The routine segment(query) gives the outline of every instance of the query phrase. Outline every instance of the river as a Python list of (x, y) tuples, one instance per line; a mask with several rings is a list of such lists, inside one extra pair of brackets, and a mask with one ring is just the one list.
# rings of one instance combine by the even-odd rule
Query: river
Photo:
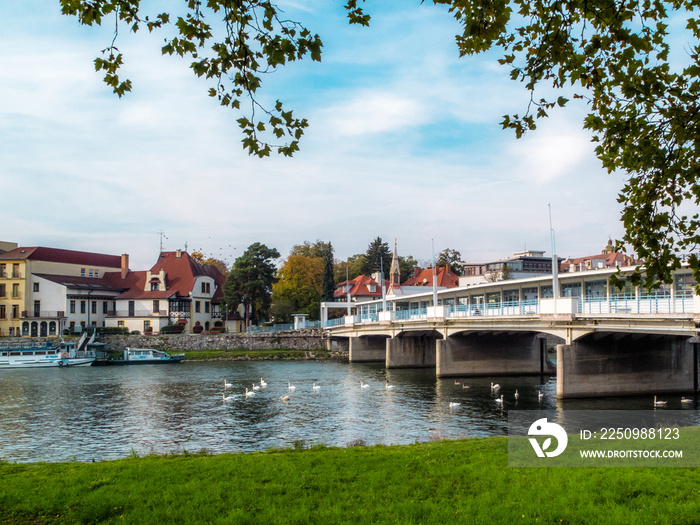
[[(507, 435), (507, 412), (512, 409), (531, 410), (652, 409), (652, 396), (556, 401), (556, 379), (552, 376), (465, 378), (467, 389), (455, 384), (455, 378), (436, 379), (434, 369), (386, 370), (383, 365), (288, 361), (215, 361), (160, 365), (2, 370), (0, 377), (0, 460), (16, 462), (101, 461), (136, 455), (208, 451), (212, 453), (261, 451), (272, 448), (321, 444), (340, 447), (355, 444), (403, 444), (440, 439)], [(680, 396), (667, 396), (669, 409), (697, 410), (697, 402), (681, 407)], [(268, 385), (246, 399), (244, 391), (263, 378)], [(224, 381), (234, 384), (224, 392), (236, 396), (232, 401), (223, 402)], [(491, 393), (491, 381), (502, 385), (498, 394)], [(503, 409), (495, 400), (504, 395)], [(279, 398), (289, 394), (287, 403)], [(362, 389), (360, 381), (370, 385)], [(297, 388), (289, 391), (289, 382)], [(386, 380), (393, 388), (385, 389)], [(513, 397), (517, 388), (520, 399)], [(314, 392), (313, 383), (321, 388)]]

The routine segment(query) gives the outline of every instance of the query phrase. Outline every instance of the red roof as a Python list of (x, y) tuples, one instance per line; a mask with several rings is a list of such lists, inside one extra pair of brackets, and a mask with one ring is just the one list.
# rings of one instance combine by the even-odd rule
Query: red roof
[(19, 247), (4, 253), (0, 254), (0, 260), (32, 260), (93, 266), (115, 268), (121, 268), (121, 257), (112, 255), (51, 248), (41, 247)]
[[(382, 289), (375, 280), (368, 276), (360, 275), (354, 279), (347, 281), (338, 284), (333, 296), (336, 298), (345, 298), (348, 292), (344, 289), (349, 282), (350, 285), (350, 293), (351, 297), (367, 296), (372, 297), (382, 297)], [(374, 293), (369, 289), (374, 284)]]
[(161, 270), (165, 272), (166, 291), (150, 291), (146, 285), (147, 271), (128, 272), (126, 278), (122, 280), (119, 272), (105, 274), (105, 278), (115, 285), (119, 284), (127, 290), (120, 295), (118, 299), (166, 299), (174, 296), (187, 297), (193, 290), (196, 278), (203, 276), (211, 277), (216, 284), (212, 301), (216, 302), (222, 295), (222, 288), (226, 278), (216, 267), (209, 265), (204, 265), (191, 258), (187, 252), (163, 252), (156, 263), (150, 270), (152, 276), (158, 276)]
[[(410, 278), (401, 284), (401, 286), (428, 286), (432, 287), (433, 283), (433, 269), (429, 268), (425, 269), (415, 268), (413, 277)], [(447, 267), (437, 266), (436, 269), (436, 285), (440, 287), (449, 288), (457, 287), (459, 283), (459, 276), (451, 272)]]

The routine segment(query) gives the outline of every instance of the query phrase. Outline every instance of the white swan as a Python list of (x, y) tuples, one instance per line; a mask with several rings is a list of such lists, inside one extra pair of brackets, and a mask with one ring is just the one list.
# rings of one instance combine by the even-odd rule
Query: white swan
[(520, 396), (519, 395), (517, 388), (514, 395), (514, 396), (516, 400), (518, 400)]
[(233, 401), (233, 400), (235, 396), (232, 394), (231, 394), (227, 396), (226, 395), (222, 393), (222, 396), (223, 402), (228, 402)]
[(495, 402), (500, 405), (503, 406), (504, 402), (504, 396), (502, 395), (501, 394), (500, 398), (495, 399)]
[(369, 384), (365, 383), (361, 380), (360, 383), (360, 387), (363, 388), (368, 388), (369, 386)]
[(290, 400), (290, 396), (288, 395), (284, 395), (286, 396), (281, 396), (279, 399), (284, 402), (286, 402)]
[(684, 404), (689, 404), (693, 402), (693, 399), (689, 399), (684, 397), (681, 397), (681, 403)]
[(491, 383), (491, 388), (492, 392), (497, 390), (500, 389), (500, 384), (494, 384), (492, 381)]
[(667, 401), (657, 401), (657, 397), (655, 394), (654, 399), (654, 406), (659, 406), (657, 407), (665, 406), (667, 405)]
[(468, 389), (471, 387), (468, 385), (462, 385), (462, 389)]
[(262, 379), (264, 378), (261, 378), (260, 383), (261, 387), (266, 387), (267, 385), (267, 383)]
[(246, 397), (250, 397), (256, 394), (255, 393), (254, 391), (249, 391), (247, 387), (246, 389), (245, 395)]
[(385, 383), (385, 389), (387, 389), (387, 390), (395, 388), (395, 385), (390, 385), (388, 381), (388, 379)]
[(315, 384), (316, 383), (313, 383), (312, 388), (315, 392), (316, 391), (320, 390), (321, 387), (320, 386)]
[(456, 380), (454, 382), (455, 387), (456, 386), (458, 386), (462, 384), (462, 383)]
[(288, 383), (288, 390), (291, 391), (295, 391), (296, 389), (296, 387), (289, 382)]
[(253, 384), (253, 390), (259, 390), (261, 387), (259, 385)]
[(450, 402), (449, 405), (450, 408), (453, 408), (461, 405), (461, 403), (457, 402)]
[(233, 386), (233, 384), (228, 382), (225, 378), (224, 383), (224, 387), (225, 389), (232, 388)]

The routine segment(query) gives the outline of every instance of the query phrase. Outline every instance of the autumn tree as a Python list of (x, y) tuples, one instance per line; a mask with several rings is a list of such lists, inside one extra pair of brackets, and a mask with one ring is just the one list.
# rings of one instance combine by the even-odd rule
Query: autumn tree
[(323, 273), (324, 263), (322, 257), (310, 257), (302, 255), (290, 255), (277, 272), (278, 281), (272, 286), (273, 313), (276, 321), (285, 322), (290, 322), (293, 313), (304, 313), (308, 315), (310, 320), (319, 320), (320, 305), (323, 288)]
[[(536, 120), (569, 103), (569, 97), (583, 101), (589, 108), (582, 124), (591, 134), (599, 160), (608, 171), (625, 173), (627, 180), (617, 199), (623, 204), (622, 220), (626, 232), (617, 247), (624, 250), (628, 244), (645, 263), (645, 274), (636, 271), (631, 280), (650, 288), (672, 280), (671, 272), (681, 266), (682, 253), (696, 250), (700, 241), (700, 164), (697, 159), (700, 133), (700, 15), (700, 0), (650, 2), (646, 0), (432, 0), (435, 5), (443, 5), (462, 27), (455, 40), (461, 57), (498, 49), (501, 64), (510, 68), (510, 79), (522, 83), (531, 100), (522, 113), (503, 117), (502, 127), (513, 130), (518, 137), (536, 128)], [(252, 154), (264, 157), (274, 150), (288, 157), (294, 153), (308, 123), (278, 102), (266, 108), (256, 98), (263, 74), (305, 57), (320, 61), (322, 40), (298, 22), (283, 18), (278, 7), (267, 1), (188, 0), (180, 5), (186, 12), (175, 20), (166, 12), (148, 16), (141, 12), (141, 0), (59, 0), (64, 14), (76, 16), (83, 25), (108, 23), (115, 27), (114, 38), (95, 62), (96, 70), (104, 73), (104, 81), (120, 96), (131, 90), (131, 82), (118, 77), (123, 58), (116, 44), (120, 29), (153, 31), (172, 23), (178, 33), (163, 44), (162, 54), (189, 56), (192, 72), (209, 83), (209, 95), (218, 99), (221, 105), (245, 112), (238, 120), (243, 133), (243, 146)], [(348, 0), (344, 6), (351, 24), (369, 25), (370, 18), (354, 0)], [(700, 261), (694, 252), (688, 260), (700, 292)], [(671, 60), (671, 38), (679, 41), (682, 48)], [(682, 20), (685, 28), (669, 33), (670, 23)]]
[(256, 242), (248, 247), (242, 256), (238, 257), (235, 261), (223, 287), (224, 298), (227, 304), (232, 305), (244, 304), (244, 316), (247, 328), (250, 322), (256, 323), (264, 320), (268, 317), (271, 300), (272, 285), (276, 282), (276, 269), (274, 261), (281, 256), (277, 250)]

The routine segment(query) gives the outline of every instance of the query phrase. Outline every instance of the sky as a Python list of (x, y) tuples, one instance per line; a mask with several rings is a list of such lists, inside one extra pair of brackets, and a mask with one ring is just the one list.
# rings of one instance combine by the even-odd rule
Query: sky
[[(378, 236), (392, 247), (396, 239), (399, 254), (427, 262), (445, 248), (458, 250), (466, 262), (488, 262), (528, 249), (551, 253), (550, 208), (558, 256), (577, 257), (600, 253), (609, 239), (623, 236), (617, 195), (624, 184), (624, 176), (603, 171), (582, 123), (586, 106), (575, 102), (539, 121), (537, 130), (520, 139), (499, 125), (504, 114), (525, 113), (529, 96), (522, 85), (509, 79), (509, 69), (498, 65), (496, 53), (460, 58), (453, 38), (460, 28), (445, 8), (402, 0), (367, 1), (366, 8), (373, 17), (369, 28), (347, 25), (341, 2), (329, 0), (279, 1), (284, 13), (320, 35), (324, 44), (322, 62), (301, 61), (264, 77), (260, 97), (269, 105), (278, 99), (310, 123), (294, 157), (251, 158), (242, 148), (237, 120), (242, 114), (223, 107), (207, 95), (211, 84), (194, 76), (187, 60), (160, 54), (166, 33), (120, 32), (116, 44), (126, 58), (121, 74), (133, 82), (133, 90), (119, 100), (94, 69), (93, 61), (113, 38), (114, 23), (95, 28), (80, 26), (75, 18), (61, 15), (58, 1), (25, 0), (0, 3), (0, 166), (3, 188), (1, 240), (39, 246), (129, 255), (132, 270), (145, 269), (155, 263), (159, 250), (194, 249), (231, 264), (252, 243), (261, 242), (287, 256), (292, 247), (305, 241), (331, 241), (338, 261), (362, 252)], [(160, 13), (157, 0), (146, 3), (150, 14)]]

